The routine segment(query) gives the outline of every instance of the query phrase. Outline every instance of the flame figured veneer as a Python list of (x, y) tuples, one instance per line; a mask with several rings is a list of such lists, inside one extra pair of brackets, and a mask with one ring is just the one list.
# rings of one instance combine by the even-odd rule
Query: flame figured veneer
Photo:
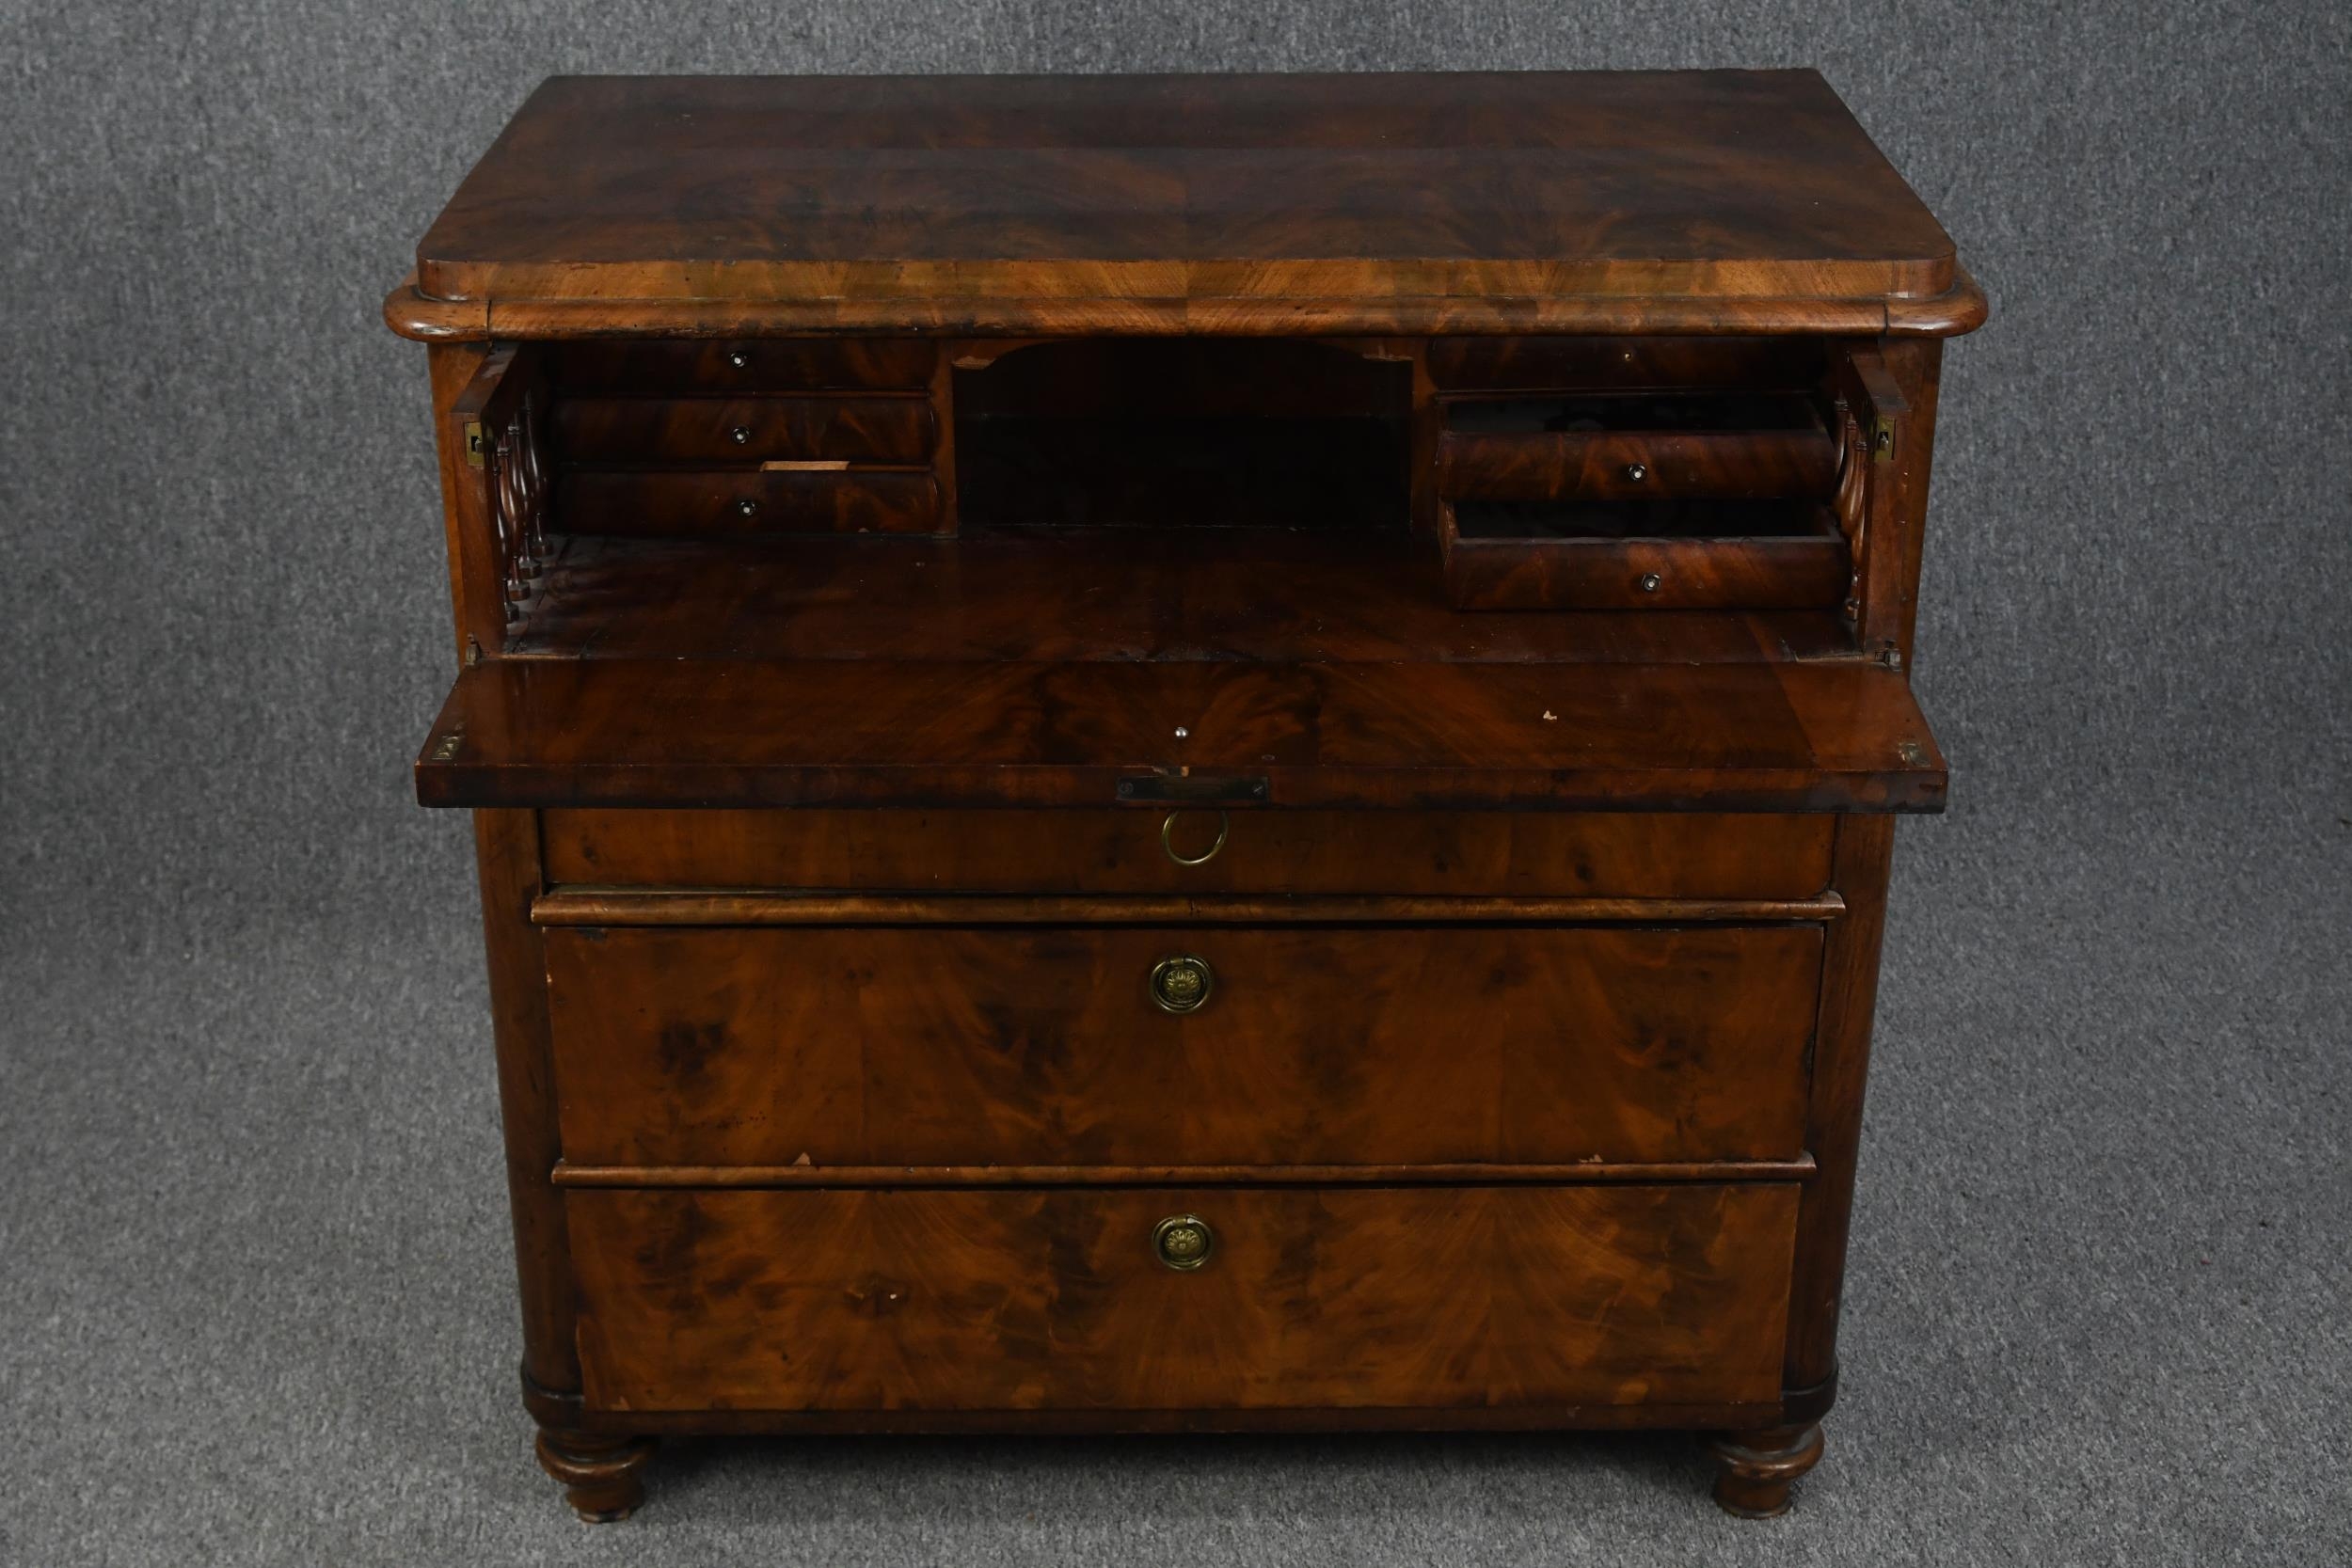
[(433, 225), (386, 319), (430, 348), (459, 672), (416, 768), (421, 800), (474, 810), (523, 1320), (522, 1386), (543, 1464), (585, 1518), (630, 1513), (663, 1433), (1687, 1427), (1709, 1433), (1726, 1509), (1770, 1515), (1822, 1453), (1894, 816), (1941, 808), (1946, 766), (1908, 684), (1941, 342), (1985, 309), (1945, 233), (1813, 72), (1707, 72), (1287, 77), (555, 79), (536, 91)]

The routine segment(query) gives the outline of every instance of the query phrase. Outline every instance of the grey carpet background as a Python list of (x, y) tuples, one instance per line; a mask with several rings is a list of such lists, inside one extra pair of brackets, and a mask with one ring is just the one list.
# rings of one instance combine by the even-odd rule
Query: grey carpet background
[[(2340, 5), (1419, 4), (1032, 7), (880, 0), (850, 7), (128, 5), (0, 3), (0, 1562), (2313, 1563), (2352, 1560), (2345, 955), (2352, 918), (2345, 311), (2352, 24)], [(1951, 814), (1903, 829), (1844, 1348), (1847, 1392), (1795, 1516), (1740, 1526), (1703, 1500), (1704, 1464), (1677, 1438), (769, 1443), (675, 1447), (637, 1522), (596, 1533), (570, 1522), (525, 1453), (485, 1005), (463, 823), (411, 805), (405, 769), (448, 677), (422, 355), (380, 329), (376, 305), (434, 211), (530, 85), (548, 71), (1619, 67), (1818, 63), (1956, 236), (1996, 312), (1948, 357), (1917, 682), (1957, 770)]]

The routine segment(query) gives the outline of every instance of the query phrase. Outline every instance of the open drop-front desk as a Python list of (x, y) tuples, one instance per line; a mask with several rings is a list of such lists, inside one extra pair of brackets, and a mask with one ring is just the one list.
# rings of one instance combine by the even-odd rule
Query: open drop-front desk
[(546, 1465), (590, 1518), (627, 1514), (660, 1433), (1681, 1427), (1712, 1433), (1725, 1507), (1770, 1514), (1822, 1450), (1895, 813), (1937, 810), (1947, 770), (1908, 681), (1941, 345), (1985, 311), (1947, 235), (1814, 72), (1685, 73), (1115, 78), (554, 79), (536, 90), (426, 234), (387, 319), (430, 349), (458, 673), (416, 766), (421, 800), (474, 811), (524, 1325), (523, 1392)]

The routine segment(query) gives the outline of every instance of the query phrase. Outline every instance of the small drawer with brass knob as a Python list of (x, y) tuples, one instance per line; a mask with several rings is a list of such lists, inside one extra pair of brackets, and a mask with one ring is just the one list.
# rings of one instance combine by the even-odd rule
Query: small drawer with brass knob
[(928, 462), (935, 429), (930, 402), (922, 395), (876, 394), (850, 398), (780, 395), (751, 398), (680, 398), (579, 397), (556, 401), (550, 414), (558, 451), (569, 462), (739, 462), (755, 459), (835, 460), (863, 464), (918, 465)]
[(1692, 390), (1450, 396), (1443, 401), (1438, 457), (1439, 492), (1448, 498), (1492, 499), (1646, 499), (1661, 497), (1724, 499), (1825, 499), (1837, 477), (1838, 449), (1816, 396), (1803, 391), (1724, 392)]
[(843, 458), (747, 461), (761, 451), (757, 432), (746, 447), (735, 447), (728, 428), (714, 433), (736, 462), (582, 464), (564, 468), (557, 482), (557, 506), (568, 532), (622, 536), (644, 531), (655, 518), (665, 529), (713, 535), (810, 533), (930, 533), (937, 526), (941, 504), (939, 485), (930, 471), (914, 467), (859, 467)]

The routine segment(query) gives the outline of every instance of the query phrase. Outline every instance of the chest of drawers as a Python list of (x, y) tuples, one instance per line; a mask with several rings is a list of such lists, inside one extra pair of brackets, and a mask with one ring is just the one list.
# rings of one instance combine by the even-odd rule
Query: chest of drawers
[(551, 80), (532, 96), (427, 234), (386, 316), (430, 350), (459, 673), (416, 766), (421, 800), (474, 812), (523, 1316), (522, 1389), (544, 1465), (591, 1519), (632, 1511), (653, 1441), (675, 1433), (1684, 1427), (1710, 1434), (1726, 1508), (1771, 1514), (1822, 1451), (1894, 816), (1940, 807), (1946, 768), (1907, 681), (1941, 345), (1984, 312), (1946, 236), (1816, 75), (1807, 71), (1391, 77)]

